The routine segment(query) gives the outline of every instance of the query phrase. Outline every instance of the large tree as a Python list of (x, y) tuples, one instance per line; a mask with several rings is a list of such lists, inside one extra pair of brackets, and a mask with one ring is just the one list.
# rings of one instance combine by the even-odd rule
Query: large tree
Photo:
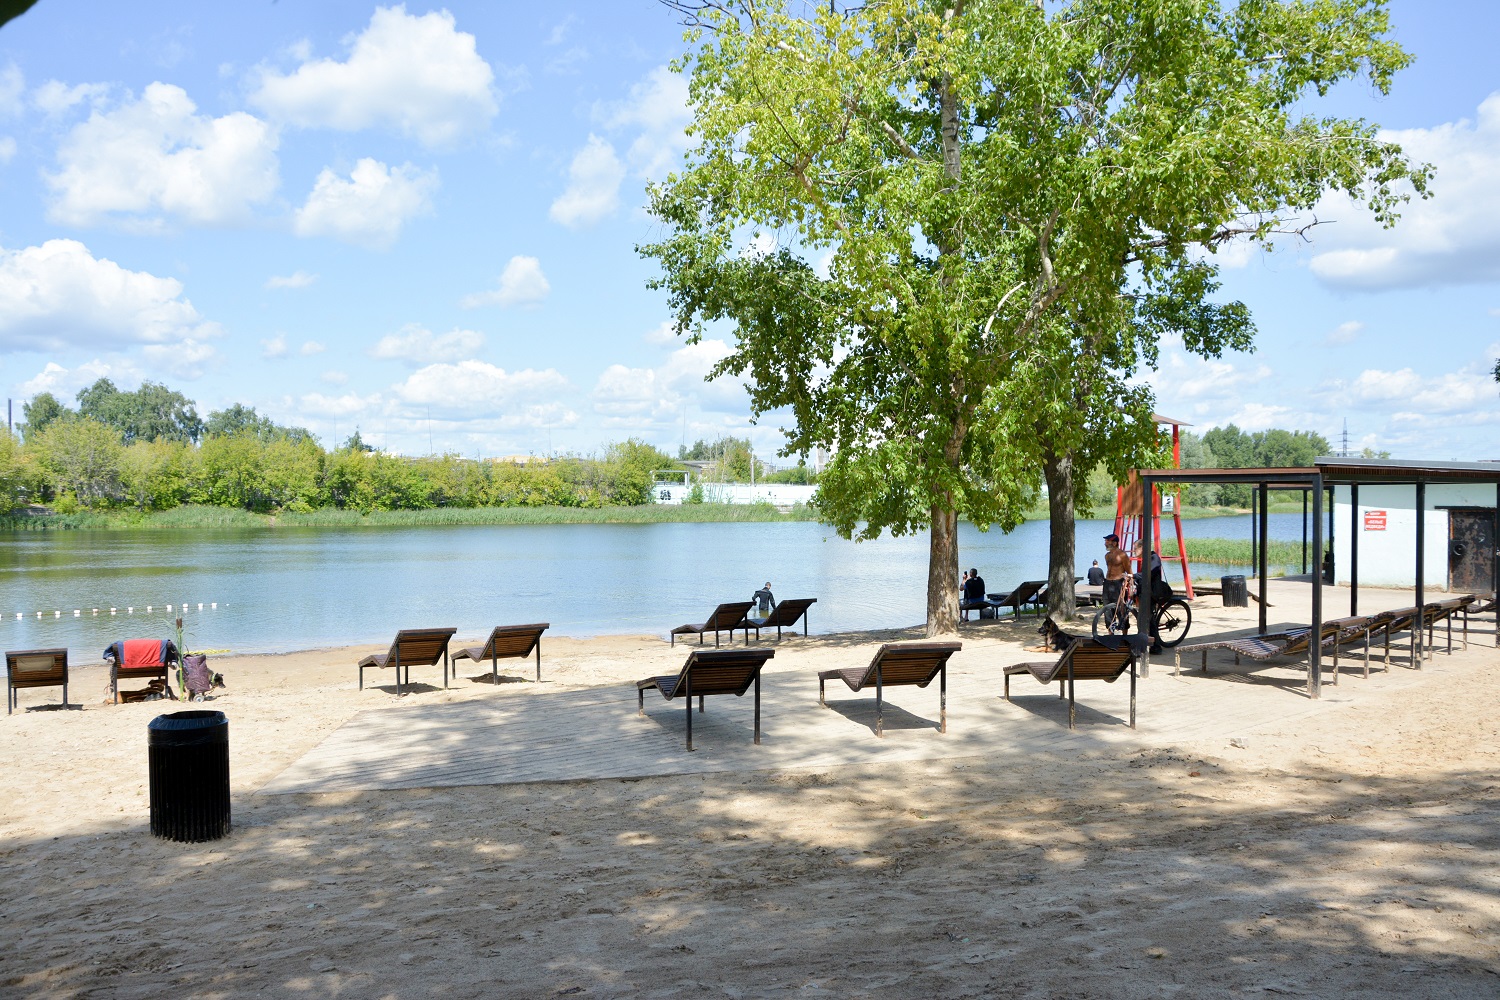
[(77, 394), (80, 415), (100, 422), (118, 430), (126, 444), (136, 441), (155, 441), (160, 440), (196, 442), (203, 432), (203, 424), (196, 411), (195, 404), (181, 393), (159, 383), (144, 381), (136, 391), (121, 391), (109, 378), (101, 378)]
[[(652, 209), (668, 232), (642, 252), (659, 259), (679, 327), (697, 338), (709, 321), (732, 323), (738, 343), (714, 374), (747, 376), (755, 415), (788, 412), (786, 453), (826, 448), (835, 455), (819, 489), (823, 515), (847, 536), (930, 529), (928, 631), (950, 631), (957, 619), (957, 517), (1010, 529), (1048, 473), (1055, 521), (1071, 514), (1074, 465), (1100, 459), (1120, 470), (1156, 451), (1147, 394), (1128, 377), (1153, 362), (1164, 330), (1179, 332), (1186, 349), (1208, 355), (1248, 344), (1243, 307), (1215, 304), (1211, 251), (1231, 238), (1266, 239), (1334, 187), (1361, 197), (1389, 221), (1405, 178), (1422, 187), (1426, 177), (1363, 121), (1293, 118), (1296, 102), (1361, 73), (1381, 92), (1408, 57), (1388, 40), (1383, 0), (1070, 0), (916, 0), (819, 6), (802, 18), (787, 0), (668, 0), (690, 14), (692, 49), (676, 67), (688, 75), (695, 144), (685, 168), (652, 191)], [(1067, 567), (1054, 546), (1053, 571), (1071, 584), (1071, 523), (1065, 523)]]

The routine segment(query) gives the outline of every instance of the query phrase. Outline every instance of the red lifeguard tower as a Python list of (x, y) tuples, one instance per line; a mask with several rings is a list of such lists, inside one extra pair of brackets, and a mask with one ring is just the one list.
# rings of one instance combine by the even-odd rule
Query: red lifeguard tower
[[(1190, 601), (1194, 597), (1188, 557), (1180, 517), (1180, 492), (1175, 490), (1164, 495), (1159, 487), (1153, 489), (1152, 500), (1153, 540), (1157, 556), (1161, 556), (1161, 514), (1170, 513), (1175, 529), (1179, 553), (1177, 560), (1181, 564), (1186, 595)], [(1141, 488), (1136, 474), (1133, 469), (1126, 484), (1117, 488), (1117, 511), (1114, 530), (1119, 537), (1122, 549), (1129, 553), (1141, 536)], [(1180, 420), (1153, 413), (1153, 420), (1158, 425), (1172, 427), (1172, 468), (1181, 469), (1180, 440), (1180, 428), (1192, 425)]]

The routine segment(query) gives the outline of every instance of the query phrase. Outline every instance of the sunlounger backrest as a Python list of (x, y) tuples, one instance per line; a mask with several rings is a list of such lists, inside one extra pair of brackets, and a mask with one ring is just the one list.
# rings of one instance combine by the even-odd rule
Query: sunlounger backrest
[(63, 648), (6, 652), (7, 665), (11, 683), (17, 687), (40, 686), (64, 683), (67, 679), (67, 650)]
[(790, 599), (779, 602), (770, 615), (761, 625), (761, 627), (788, 626), (796, 623), (812, 603), (816, 603), (816, 598), (809, 599)]
[(399, 631), (390, 651), (390, 665), (394, 665), (397, 660), (404, 666), (434, 665), (440, 661), (447, 649), (450, 639), (457, 632), (456, 628), (439, 628), (435, 629), (412, 629)]
[(691, 674), (690, 691), (695, 696), (721, 694), (742, 695), (748, 690), (766, 661), (774, 656), (774, 650), (753, 648), (736, 650), (695, 650), (688, 658), (669, 697), (682, 696), (689, 688), (687, 675)]
[(487, 659), (497, 657), (513, 657), (529, 655), (545, 630), (550, 626), (546, 623), (497, 627), (492, 631), (480, 658)]
[(897, 685), (914, 684), (923, 688), (935, 677), (951, 656), (963, 647), (959, 642), (915, 642), (885, 644), (878, 650), (866, 671), (861, 687), (875, 684), (877, 665), (882, 684)]
[[(1112, 679), (1119, 676), (1131, 664), (1132, 654), (1128, 645), (1118, 649), (1112, 649), (1094, 641), (1085, 641), (1074, 644), (1063, 656), (1063, 660), (1071, 658), (1072, 671), (1074, 679)], [(1066, 676), (1068, 666), (1061, 661), (1059, 676)]]
[(719, 605), (703, 626), (703, 631), (733, 630), (743, 620), (752, 607), (754, 602), (732, 602)]

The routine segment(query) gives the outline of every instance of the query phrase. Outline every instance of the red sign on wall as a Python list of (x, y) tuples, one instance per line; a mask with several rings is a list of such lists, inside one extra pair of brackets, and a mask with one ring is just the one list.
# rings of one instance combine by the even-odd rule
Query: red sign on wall
[(1365, 510), (1363, 517), (1364, 531), (1385, 531), (1387, 527), (1387, 510)]

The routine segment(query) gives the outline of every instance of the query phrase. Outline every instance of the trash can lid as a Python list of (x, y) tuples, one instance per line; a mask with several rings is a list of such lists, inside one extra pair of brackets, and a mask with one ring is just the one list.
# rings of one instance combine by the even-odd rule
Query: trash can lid
[(148, 729), (155, 731), (175, 731), (211, 728), (221, 725), (227, 725), (227, 717), (221, 711), (201, 710), (192, 710), (166, 714), (156, 717), (148, 725)]

